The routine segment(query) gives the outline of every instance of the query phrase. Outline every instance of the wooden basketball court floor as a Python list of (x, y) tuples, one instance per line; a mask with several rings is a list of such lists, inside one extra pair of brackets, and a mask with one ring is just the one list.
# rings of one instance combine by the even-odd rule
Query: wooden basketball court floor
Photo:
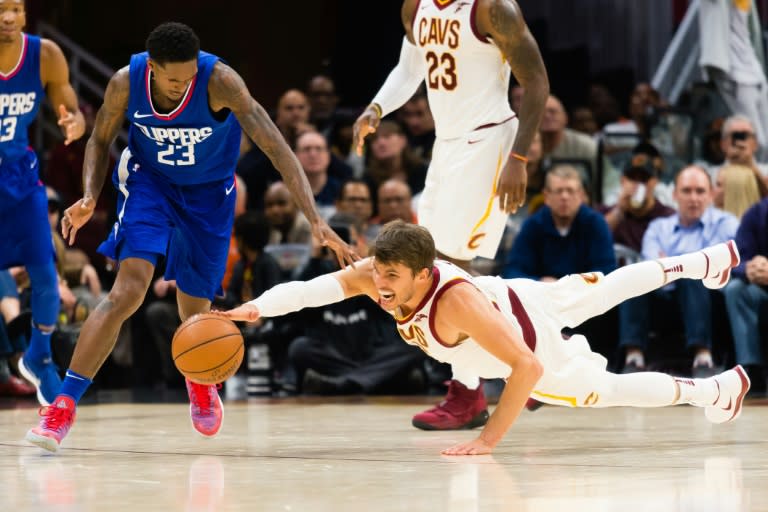
[(32, 402), (1, 404), (0, 417), (0, 510), (7, 511), (312, 511), (443, 511), (452, 512), (507, 511), (563, 512), (580, 511), (768, 511), (768, 408), (757, 402), (748, 402), (740, 419), (729, 425), (710, 425), (700, 409), (687, 406), (659, 409), (571, 409), (548, 406), (533, 412), (525, 411), (492, 456), (441, 457), (440, 449), (476, 435), (477, 431), (423, 432), (410, 426), (410, 417), (437, 397), (381, 397), (340, 399), (255, 399), (225, 402), (224, 428), (216, 438), (206, 440), (192, 431), (184, 403), (104, 403), (80, 406), (76, 423), (58, 454), (51, 455), (22, 441), (25, 431), (37, 420), (36, 407)]

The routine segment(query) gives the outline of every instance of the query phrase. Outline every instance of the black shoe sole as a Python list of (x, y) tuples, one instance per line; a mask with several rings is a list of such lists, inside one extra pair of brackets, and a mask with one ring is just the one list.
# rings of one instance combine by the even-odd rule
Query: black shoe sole
[(412, 420), (412, 425), (418, 429), (431, 431), (438, 430), (468, 430), (483, 426), (488, 422), (489, 415), (487, 410), (483, 410), (474, 417), (468, 422), (460, 426), (453, 428), (439, 428), (428, 423), (415, 420)]

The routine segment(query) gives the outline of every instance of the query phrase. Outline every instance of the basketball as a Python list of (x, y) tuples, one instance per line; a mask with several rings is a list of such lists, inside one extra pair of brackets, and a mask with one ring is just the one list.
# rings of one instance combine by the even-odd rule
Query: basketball
[(196, 383), (209, 385), (221, 383), (233, 375), (240, 367), (244, 354), (244, 342), (240, 330), (231, 320), (208, 313), (192, 315), (177, 328), (172, 341), (172, 357), (177, 368), (185, 377)]

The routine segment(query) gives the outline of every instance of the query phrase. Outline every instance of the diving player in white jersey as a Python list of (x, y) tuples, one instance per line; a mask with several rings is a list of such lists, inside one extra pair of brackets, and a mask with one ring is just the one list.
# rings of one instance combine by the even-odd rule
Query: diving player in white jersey
[(651, 291), (679, 278), (701, 279), (708, 288), (721, 288), (729, 281), (730, 269), (739, 264), (738, 251), (733, 240), (698, 252), (625, 266), (605, 276), (601, 273), (575, 274), (550, 283), (524, 279), (504, 280), (498, 277), (473, 277), (451, 263), (435, 259), (435, 243), (426, 228), (398, 221), (386, 224), (372, 246), (372, 257), (355, 266), (308, 281), (280, 284), (249, 303), (220, 314), (234, 320), (249, 321), (282, 315), (307, 307), (323, 306), (357, 295), (367, 295), (396, 317), (400, 337), (437, 359), (486, 378), (505, 378), (507, 383), (497, 405), (478, 438), (443, 450), (447, 455), (469, 455), (490, 453), (514, 422), (530, 395), (547, 403), (577, 407), (600, 407), (623, 406), (648, 407), (688, 404), (705, 408), (705, 417), (715, 424), (737, 419), (751, 382), (740, 366), (706, 379), (677, 378), (665, 374), (648, 372), (620, 375), (606, 372), (606, 359), (590, 350), (587, 340), (579, 334), (565, 341), (560, 330), (599, 315), (623, 301)]
[[(419, 223), (428, 228), (434, 237), (439, 257), (452, 262), (467, 270), (475, 255), (494, 259), (509, 214), (523, 204), (526, 196), (526, 155), (537, 130), (549, 92), (548, 77), (536, 42), (529, 31), (516, 0), (405, 0), (400, 13), (405, 31), (399, 62), (354, 126), (354, 142), (360, 155), (364, 138), (378, 128), (381, 118), (404, 104), (425, 80), (431, 110), (435, 121), (436, 138), (424, 188), (418, 206)], [(461, 375), (455, 370), (446, 400), (434, 408), (413, 416), (414, 427), (437, 430), (471, 428), (482, 425), (487, 417), (485, 398), (477, 375)], [(508, 98), (510, 71), (524, 89), (519, 113), (512, 112)]]

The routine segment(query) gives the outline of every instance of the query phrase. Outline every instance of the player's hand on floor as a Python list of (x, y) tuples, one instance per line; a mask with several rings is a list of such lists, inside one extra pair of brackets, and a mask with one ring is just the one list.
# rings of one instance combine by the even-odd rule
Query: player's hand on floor
[(71, 246), (75, 241), (77, 231), (90, 219), (94, 212), (96, 201), (90, 197), (86, 197), (79, 200), (64, 211), (64, 215), (62, 219), (61, 226), (62, 236)]
[(489, 454), (493, 451), (493, 447), (489, 445), (479, 437), (469, 442), (460, 443), (444, 450), (441, 453), (445, 455), (480, 455)]
[(237, 321), (254, 322), (260, 319), (260, 313), (257, 307), (248, 303), (246, 303), (227, 311), (223, 311), (211, 310), (210, 312), (215, 315), (227, 318), (233, 321)]

